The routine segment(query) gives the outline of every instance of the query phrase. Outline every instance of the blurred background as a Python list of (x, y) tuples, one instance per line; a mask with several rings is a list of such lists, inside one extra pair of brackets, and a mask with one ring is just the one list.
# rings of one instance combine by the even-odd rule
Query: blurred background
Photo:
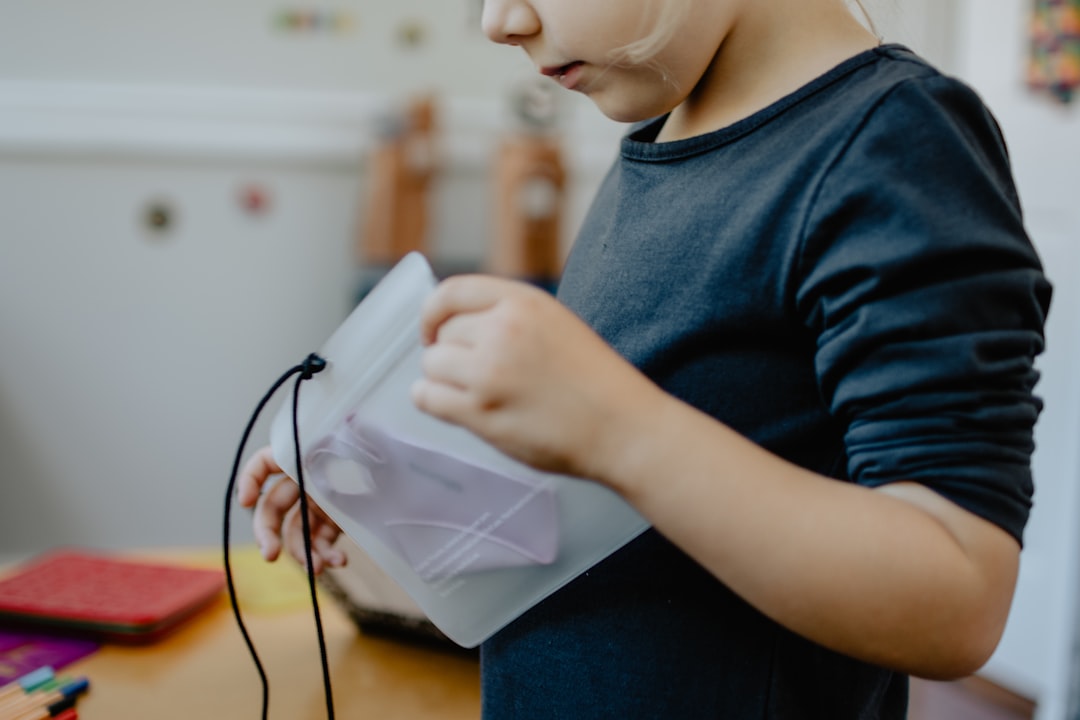
[[(225, 487), (239, 436), (258, 398), (281, 372), (321, 345), (381, 270), (407, 249), (423, 249), (440, 270), (490, 269), (548, 283), (625, 128), (606, 120), (582, 97), (551, 94), (521, 53), (491, 45), (479, 31), (480, 0), (350, 0), (297, 4), (265, 0), (0, 0), (0, 555), (15, 556), (61, 545), (119, 548), (218, 545)], [(1038, 718), (1059, 718), (1075, 711), (1076, 639), (1080, 390), (1077, 386), (1077, 297), (1070, 273), (1080, 271), (1080, 117), (1064, 86), (1041, 89), (1031, 83), (1033, 0), (878, 0), (866, 3), (886, 40), (904, 42), (975, 87), (994, 111), (1009, 142), (1029, 228), (1057, 287), (1040, 390), (1048, 402), (1038, 429), (1036, 508), (1027, 534), (1021, 582), (1006, 638), (983, 676), (1037, 703)], [(255, 431), (255, 445), (266, 439), (269, 414)], [(237, 542), (250, 532), (238, 522)]]

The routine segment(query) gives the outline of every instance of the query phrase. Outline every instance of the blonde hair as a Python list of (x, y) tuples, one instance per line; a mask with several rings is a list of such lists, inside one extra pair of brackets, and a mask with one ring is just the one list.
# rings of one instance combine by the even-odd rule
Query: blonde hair
[(848, 9), (852, 10), (851, 6), (854, 5), (858, 10), (858, 14), (869, 30), (880, 42), (883, 39), (881, 34), (878, 30), (873, 18), (866, 8), (862, 0), (847, 0)]
[[(669, 42), (688, 11), (689, 3), (679, 0), (650, 0), (648, 11), (642, 14), (641, 23), (643, 33), (641, 38), (613, 51), (612, 58), (616, 63), (631, 65), (654, 65), (667, 78), (667, 73), (654, 59), (661, 49)], [(844, 0), (848, 10), (862, 20), (876, 37), (881, 38), (872, 17), (861, 0)], [(650, 20), (656, 21), (651, 31), (645, 32)], [(857, 15), (852, 6), (858, 9)]]
[[(679, 0), (650, 0), (648, 11), (643, 13), (640, 22), (643, 33), (641, 38), (613, 51), (616, 61), (634, 65), (650, 63), (659, 52), (672, 38), (680, 22), (688, 11), (689, 3)], [(651, 19), (656, 22), (650, 32), (644, 32)]]

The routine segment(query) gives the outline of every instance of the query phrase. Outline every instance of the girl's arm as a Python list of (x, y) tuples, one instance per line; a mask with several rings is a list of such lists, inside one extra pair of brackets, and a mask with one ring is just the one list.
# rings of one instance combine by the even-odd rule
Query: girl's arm
[(663, 392), (618, 355), (573, 314), (542, 291), (498, 278), (453, 277), (434, 292), (423, 319), (425, 377), (414, 387), (414, 400), (422, 410), (466, 427), (509, 454), (538, 468), (584, 477), (608, 485), (635, 506), (660, 531), (742, 597), (777, 622), (818, 643), (860, 659), (926, 677), (949, 678), (967, 675), (987, 661), (1003, 630), (1016, 580), (1019, 546), (1009, 534), (918, 484), (897, 483), (874, 490), (816, 475), (772, 455), (715, 420)]
[[(609, 426), (613, 444), (623, 437), (631, 453), (605, 453), (602, 472), (614, 479), (611, 484), (670, 539), (760, 611), (799, 634), (842, 653), (920, 676), (941, 679), (962, 677), (976, 670), (989, 659), (1004, 629), (1017, 576), (1020, 546), (1008, 533), (917, 483), (894, 483), (875, 490), (818, 476), (779, 459), (707, 416), (671, 398), (639, 394), (640, 407)], [(648, 429), (634, 422), (634, 418), (651, 418)]]

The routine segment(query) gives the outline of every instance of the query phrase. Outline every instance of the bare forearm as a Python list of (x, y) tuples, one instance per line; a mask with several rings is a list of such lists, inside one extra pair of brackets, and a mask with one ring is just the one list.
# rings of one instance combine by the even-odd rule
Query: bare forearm
[[(663, 533), (755, 607), (790, 629), (828, 647), (862, 659), (925, 676), (952, 677), (967, 674), (982, 664), (998, 639), (1006, 616), (1016, 573), (1017, 546), (1010, 536), (919, 485), (903, 484), (876, 491), (818, 476), (781, 460), (693, 409), (658, 393), (635, 401), (644, 404), (610, 424), (595, 467), (598, 478), (620, 492)], [(635, 418), (649, 418), (638, 429)]]

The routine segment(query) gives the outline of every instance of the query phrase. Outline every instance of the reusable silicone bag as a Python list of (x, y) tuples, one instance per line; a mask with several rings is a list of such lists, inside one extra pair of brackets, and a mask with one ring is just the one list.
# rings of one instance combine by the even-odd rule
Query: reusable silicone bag
[[(647, 528), (647, 522), (617, 495), (597, 484), (565, 476), (539, 472), (504, 455), (468, 431), (421, 413), (410, 400), (410, 386), (420, 375), (419, 319), (423, 303), (437, 281), (424, 256), (412, 252), (388, 272), (325, 343), (318, 354), (327, 361), (327, 368), (302, 385), (297, 418), (305, 482), (310, 497), (405, 590), (446, 637), (465, 647), (474, 647)], [(274, 458), (290, 477), (296, 477), (290, 394), (279, 410), (270, 429)]]

